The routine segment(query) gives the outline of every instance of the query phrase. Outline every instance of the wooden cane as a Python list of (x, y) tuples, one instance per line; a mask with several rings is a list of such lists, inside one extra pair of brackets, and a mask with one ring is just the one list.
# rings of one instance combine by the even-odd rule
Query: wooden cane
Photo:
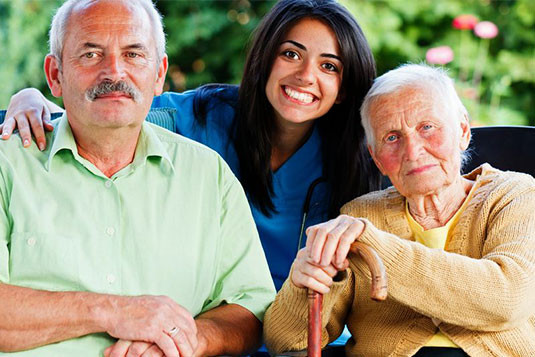
[[(355, 242), (350, 246), (350, 251), (361, 256), (370, 269), (371, 277), (371, 290), (370, 295), (373, 300), (378, 301), (382, 301), (386, 299), (387, 295), (387, 282), (386, 271), (382, 262), (376, 251), (367, 245), (360, 242)], [(309, 310), (308, 323), (308, 342), (307, 353), (308, 357), (321, 357), (321, 340), (322, 326), (321, 315), (323, 295), (310, 289), (308, 291)]]

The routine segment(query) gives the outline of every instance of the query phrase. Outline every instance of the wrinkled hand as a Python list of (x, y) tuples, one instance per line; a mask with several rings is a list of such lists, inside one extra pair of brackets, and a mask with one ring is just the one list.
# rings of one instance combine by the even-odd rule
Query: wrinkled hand
[(308, 288), (323, 294), (325, 294), (329, 292), (334, 278), (338, 272), (338, 269), (332, 265), (326, 266), (320, 266), (311, 262), (309, 256), (308, 248), (303, 248), (298, 253), (296, 258), (293, 263), (290, 279), (294, 285), (300, 288)]
[[(153, 353), (146, 356), (158, 356), (158, 350), (152, 347), (152, 343), (168, 357), (184, 357), (193, 356), (198, 347), (197, 326), (191, 314), (184, 308), (166, 296), (140, 296), (136, 297), (115, 297), (113, 311), (106, 319), (105, 329), (108, 334), (121, 340), (136, 341), (127, 347), (127, 356), (141, 356), (133, 353), (142, 350), (145, 345), (138, 343), (137, 341), (149, 343), (144, 353)], [(124, 356), (119, 353), (124, 349), (126, 342), (121, 342), (113, 356)], [(179, 332), (171, 336), (168, 332), (176, 326)]]
[(343, 270), (348, 264), (347, 257), (352, 243), (356, 241), (366, 227), (361, 219), (345, 215), (341, 215), (336, 218), (323, 223), (309, 227), (306, 231), (307, 237), (306, 247), (309, 255), (308, 257), (310, 262), (323, 267), (327, 267), (331, 264), (339, 270)]
[(1, 138), (5, 140), (9, 139), (13, 131), (17, 126), (24, 147), (29, 147), (31, 143), (32, 138), (31, 134), (34, 134), (38, 147), (43, 151), (46, 147), (46, 142), (44, 130), (53, 131), (53, 126), (50, 120), (50, 112), (46, 104), (45, 99), (40, 92), (32, 88), (28, 88), (20, 91), (12, 96), (10, 103), (8, 107), (4, 123), (0, 125)]
[(137, 341), (119, 340), (115, 344), (108, 347), (104, 352), (104, 357), (163, 357), (165, 356), (162, 350), (155, 344), (144, 342)]

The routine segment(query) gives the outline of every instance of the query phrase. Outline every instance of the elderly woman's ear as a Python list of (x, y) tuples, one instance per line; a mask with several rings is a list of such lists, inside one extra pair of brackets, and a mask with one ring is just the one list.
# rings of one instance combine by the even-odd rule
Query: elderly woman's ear
[(460, 121), (461, 131), (460, 149), (463, 151), (467, 149), (469, 145), (471, 137), (471, 133), (469, 119), (468, 114), (464, 113), (466, 114), (463, 114)]

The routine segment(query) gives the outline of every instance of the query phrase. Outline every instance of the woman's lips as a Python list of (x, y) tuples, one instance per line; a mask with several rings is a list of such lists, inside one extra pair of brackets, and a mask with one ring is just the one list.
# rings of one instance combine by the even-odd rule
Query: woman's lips
[(415, 168), (410, 170), (407, 174), (408, 175), (416, 174), (424, 172), (436, 166), (435, 164), (429, 164), (431, 165), (426, 165)]

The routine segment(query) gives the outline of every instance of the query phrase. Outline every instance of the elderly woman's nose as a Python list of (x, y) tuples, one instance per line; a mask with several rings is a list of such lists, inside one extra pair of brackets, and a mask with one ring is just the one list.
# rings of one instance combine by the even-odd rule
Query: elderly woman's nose
[(422, 152), (423, 147), (422, 142), (417, 136), (407, 136), (404, 141), (404, 152), (406, 159), (410, 160), (411, 161), (415, 161), (418, 159)]

